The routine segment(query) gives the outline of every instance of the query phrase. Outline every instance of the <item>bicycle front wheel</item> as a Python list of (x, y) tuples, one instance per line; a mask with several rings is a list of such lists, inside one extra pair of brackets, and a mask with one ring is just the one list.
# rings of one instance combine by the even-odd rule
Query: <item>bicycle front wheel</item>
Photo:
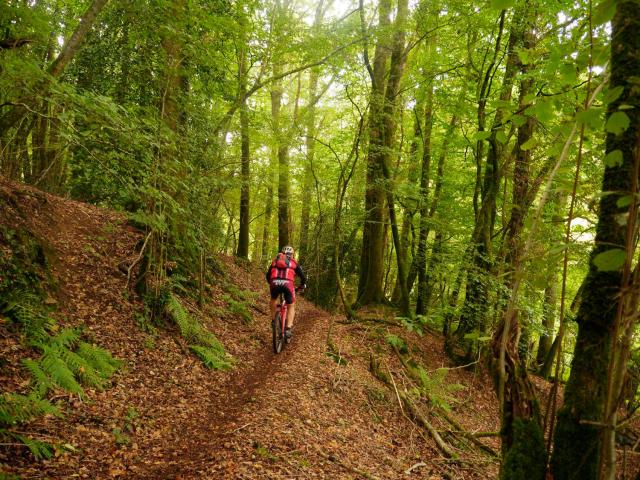
[(282, 349), (284, 342), (284, 333), (282, 329), (282, 321), (280, 312), (277, 312), (272, 322), (272, 329), (273, 349), (276, 354), (280, 353)]

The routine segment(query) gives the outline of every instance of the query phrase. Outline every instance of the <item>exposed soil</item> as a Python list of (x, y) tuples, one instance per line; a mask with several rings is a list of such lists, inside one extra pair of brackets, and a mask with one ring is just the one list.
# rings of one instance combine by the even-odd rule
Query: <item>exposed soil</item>
[[(368, 362), (373, 355), (393, 378), (397, 390), (411, 389), (413, 384), (384, 338), (391, 333), (406, 338), (412, 356), (436, 379), (438, 367), (450, 367), (437, 334), (419, 336), (380, 321), (356, 326), (300, 300), (293, 342), (278, 356), (271, 351), (266, 284), (259, 269), (223, 256), (222, 265), (238, 288), (260, 293), (251, 309), (254, 319), (249, 325), (225, 310), (225, 278), (221, 277), (208, 288), (208, 303), (200, 308), (185, 299), (188, 309), (216, 334), (236, 361), (234, 369), (225, 372), (207, 370), (170, 324), (151, 335), (139, 326), (144, 306), (126, 289), (126, 268), (135, 259), (143, 234), (128, 225), (119, 213), (41, 193), (27, 187), (0, 180), (0, 200), (16, 214), (16, 223), (32, 232), (44, 245), (57, 289), (50, 292), (62, 326), (86, 326), (86, 336), (125, 362), (105, 391), (88, 390), (88, 402), (59, 391), (57, 400), (66, 406), (64, 418), (44, 417), (24, 426), (24, 432), (60, 445), (54, 458), (36, 462), (23, 446), (4, 446), (0, 451), (1, 470), (24, 478), (237, 479), (289, 478), (342, 479), (373, 478), (472, 479), (496, 478), (498, 466), (496, 458), (468, 443), (450, 442), (459, 458), (456, 462), (445, 458), (426, 431), (415, 424), (401, 406), (397, 394), (371, 375)], [(486, 373), (454, 368), (431, 386), (431, 401), (449, 405), (451, 415), (469, 432), (495, 432), (499, 429), (497, 404)], [(11, 367), (0, 374), (1, 390), (25, 390), (29, 385), (18, 359), (30, 353), (0, 325), (0, 353)], [(421, 407), (434, 426), (444, 433), (452, 428), (434, 414), (433, 405), (423, 401)], [(499, 453), (497, 437), (481, 438), (485, 445)], [(336, 352), (328, 356), (328, 331)], [(346, 365), (335, 362), (337, 356), (344, 358)]]

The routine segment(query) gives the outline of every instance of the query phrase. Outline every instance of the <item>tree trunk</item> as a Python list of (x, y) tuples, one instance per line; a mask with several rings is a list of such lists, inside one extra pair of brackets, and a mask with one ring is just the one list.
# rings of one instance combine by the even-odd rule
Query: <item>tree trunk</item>
[[(519, 320), (518, 306), (511, 303), (494, 334), (492, 344), (494, 376), (499, 379), (496, 388), (501, 408), (501, 432), (503, 459), (500, 475), (502, 479), (544, 479), (546, 467), (546, 452), (538, 403), (535, 388), (527, 373), (526, 362), (520, 354), (522, 329)], [(506, 239), (506, 288), (512, 291), (521, 274), (522, 235), (528, 206), (527, 202), (530, 186), (531, 150), (524, 147), (533, 137), (535, 119), (528, 115), (518, 130), (515, 151), (511, 213), (507, 226)], [(512, 36), (519, 35), (515, 43), (525, 49), (534, 49), (535, 5), (528, 3), (522, 14), (522, 28), (512, 32)], [(531, 66), (517, 63), (521, 74), (519, 108), (523, 113), (527, 106), (527, 98), (532, 90), (533, 80), (527, 74)]]
[(404, 316), (410, 316), (409, 295), (406, 282), (407, 278), (406, 266), (403, 258), (397, 219), (395, 211), (392, 180), (389, 168), (391, 157), (391, 152), (395, 150), (395, 133), (397, 125), (396, 119), (397, 111), (397, 97), (406, 62), (405, 47), (405, 25), (408, 13), (408, 0), (399, 0), (398, 5), (389, 72), (389, 77), (385, 93), (385, 101), (383, 111), (383, 150), (380, 158), (382, 171), (386, 186), (385, 190), (393, 241), (395, 247), (398, 272), (398, 280), (400, 284), (401, 297), (400, 308)]
[(623, 87), (623, 93), (608, 106), (608, 116), (618, 114), (620, 106), (629, 105), (635, 108), (622, 110), (630, 120), (628, 128), (618, 135), (608, 133), (606, 139), (606, 153), (621, 151), (622, 163), (605, 166), (602, 188), (604, 194), (600, 196), (598, 221), (594, 246), (577, 317), (578, 332), (570, 376), (564, 394), (564, 404), (558, 415), (558, 424), (555, 432), (552, 467), (555, 480), (578, 478), (588, 480), (598, 478), (598, 461), (602, 444), (601, 429), (591, 422), (602, 422), (607, 388), (607, 380), (616, 310), (621, 291), (622, 269), (600, 270), (592, 263), (596, 256), (616, 248), (625, 250), (627, 226), (617, 220), (627, 212), (627, 207), (618, 206), (619, 200), (630, 195), (637, 180), (634, 170), (640, 138), (640, 93), (635, 82), (640, 76), (640, 38), (637, 34), (640, 24), (640, 12), (635, 1), (622, 1), (617, 3), (612, 25), (610, 88)]
[[(265, 264), (272, 253), (269, 251), (270, 245), (270, 236), (271, 220), (273, 209), (273, 189), (272, 184), (270, 181), (267, 188), (267, 194), (263, 228), (261, 248), (261, 254), (259, 258), (261, 264)], [(272, 177), (271, 171), (268, 177)]]
[[(308, 107), (306, 121), (306, 160), (304, 169), (301, 212), (300, 229), (299, 258), (303, 263), (309, 248), (309, 221), (311, 205), (311, 197), (313, 182), (313, 164), (315, 157), (316, 113), (315, 105), (316, 101), (319, 71), (318, 67), (312, 67), (309, 74)], [(313, 28), (315, 34), (321, 25), (324, 11), (323, 9), (324, 2), (321, 0), (317, 3)]]
[[(476, 220), (471, 240), (471, 260), (467, 278), (467, 289), (459, 323), (452, 343), (460, 346), (464, 352), (463, 361), (470, 362), (476, 354), (477, 342), (466, 340), (465, 336), (473, 332), (481, 333), (485, 331), (488, 314), (488, 305), (489, 289), (487, 277), (493, 267), (492, 258), (493, 254), (492, 241), (496, 212), (496, 200), (501, 178), (500, 165), (504, 147), (498, 142), (497, 133), (501, 128), (505, 109), (497, 108), (488, 142), (490, 147), (487, 153), (486, 166), (482, 177), (481, 202), (477, 210)], [(518, 70), (518, 49), (522, 43), (522, 10), (517, 8), (510, 29), (506, 65), (499, 99), (504, 102), (511, 100), (514, 78)], [(478, 108), (478, 118), (479, 132), (484, 131), (484, 113), (492, 71), (493, 62), (487, 70), (480, 94)], [(482, 155), (483, 149), (481, 144), (477, 146), (476, 157)], [(496, 52), (500, 42), (501, 32), (496, 42)]]
[[(433, 119), (433, 82), (431, 82), (426, 93), (425, 112), (425, 117), (423, 133), (423, 143), (422, 166), (420, 185), (420, 225), (418, 243), (416, 255), (416, 266), (418, 278), (418, 292), (415, 312), (418, 315), (425, 315), (427, 306), (426, 302), (427, 278), (426, 266), (427, 258), (427, 238), (429, 230), (429, 180), (431, 160), (431, 135)], [(426, 54), (431, 55), (431, 41)]]
[[(547, 257), (547, 266), (545, 274), (545, 286), (542, 313), (542, 320), (543, 332), (540, 336), (536, 358), (536, 368), (541, 374), (552, 345), (557, 306), (558, 261), (556, 256), (550, 253)], [(565, 204), (566, 196), (559, 192), (555, 192), (546, 205), (545, 218), (550, 225), (547, 231), (552, 244), (560, 243), (562, 240), (561, 230), (557, 227), (562, 223), (561, 213), (562, 207)]]
[[(384, 296), (383, 287), (384, 265), (384, 233), (386, 229), (384, 209), (385, 197), (382, 167), (384, 155), (384, 120), (383, 116), (386, 68), (389, 46), (385, 31), (390, 23), (389, 17), (391, 8), (391, 0), (380, 0), (378, 5), (379, 27), (383, 32), (376, 42), (373, 67), (368, 67), (372, 83), (368, 124), (369, 143), (367, 153), (367, 160), (365, 198), (365, 213), (357, 301), (359, 305), (382, 302)], [(365, 61), (368, 62), (367, 44), (365, 44)], [(361, 3), (361, 13), (364, 31), (364, 17), (363, 8)]]
[(246, 37), (246, 30), (247, 26), (246, 21), (243, 2), (238, 2), (238, 8), (240, 35), (238, 49), (238, 95), (242, 100), (240, 111), (241, 160), (241, 185), (239, 219), (239, 232), (237, 256), (243, 258), (248, 258), (249, 250), (250, 206), (250, 144), (248, 110), (246, 94), (247, 90), (247, 83), (248, 67), (247, 63), (248, 47)]

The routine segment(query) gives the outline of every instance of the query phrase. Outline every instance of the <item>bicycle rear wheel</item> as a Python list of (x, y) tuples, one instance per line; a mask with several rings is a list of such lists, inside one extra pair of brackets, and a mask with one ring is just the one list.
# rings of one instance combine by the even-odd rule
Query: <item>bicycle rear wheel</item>
[(282, 329), (282, 321), (280, 312), (278, 311), (272, 321), (272, 329), (273, 349), (276, 354), (280, 353), (282, 349), (284, 342), (284, 332)]

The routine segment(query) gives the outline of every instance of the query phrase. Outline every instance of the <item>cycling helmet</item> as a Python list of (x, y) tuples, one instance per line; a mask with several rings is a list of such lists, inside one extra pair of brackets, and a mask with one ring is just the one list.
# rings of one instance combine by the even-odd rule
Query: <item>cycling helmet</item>
[(294, 254), (294, 248), (288, 245), (282, 248), (282, 253), (284, 253), (287, 257), (292, 258), (293, 258)]

